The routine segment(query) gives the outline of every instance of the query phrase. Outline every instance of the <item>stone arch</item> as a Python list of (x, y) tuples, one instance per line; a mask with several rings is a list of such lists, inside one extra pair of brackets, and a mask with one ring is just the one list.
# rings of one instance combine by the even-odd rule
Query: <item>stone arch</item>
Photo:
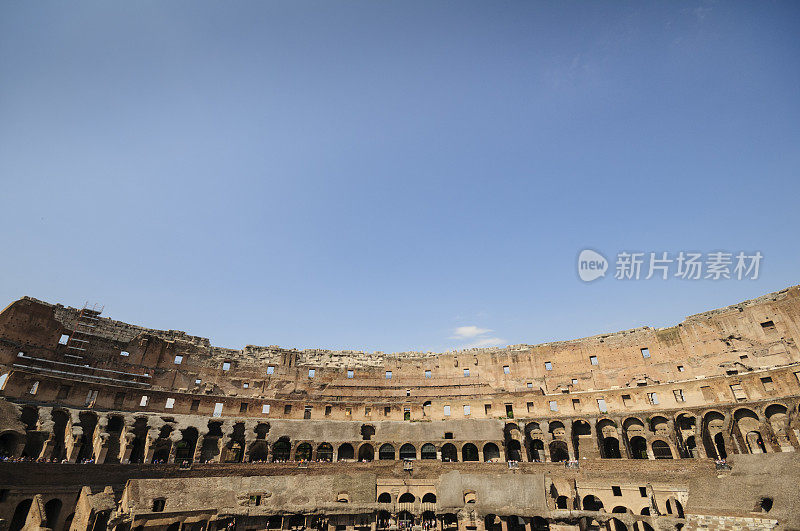
[(651, 432), (660, 436), (664, 437), (668, 437), (669, 431), (669, 421), (665, 416), (661, 415), (656, 415), (651, 417), (649, 421), (649, 427)]
[(57, 498), (53, 498), (44, 504), (45, 518), (45, 523), (44, 527), (55, 529), (63, 506), (61, 499)]
[(22, 435), (18, 432), (9, 430), (0, 434), (0, 457), (15, 457), (16, 450), (21, 443), (22, 439)]
[(449, 462), (458, 462), (457, 450), (454, 444), (450, 443), (445, 443), (442, 447), (441, 451), (442, 461)]
[(185, 429), (181, 430), (181, 440), (176, 443), (175, 462), (179, 463), (192, 462), (193, 460), (199, 435), (198, 430), (194, 427), (190, 427)]
[(665, 441), (661, 439), (655, 439), (651, 444), (653, 455), (655, 459), (673, 459), (673, 454), (669, 444)]
[(291, 450), (291, 446), (290, 441), (288, 437), (280, 437), (272, 446), (271, 451), (272, 457), (272, 461), (275, 462), (288, 461), (290, 457)]
[(267, 442), (264, 440), (260, 440), (256, 439), (250, 446), (248, 453), (248, 462), (260, 462), (267, 461), (269, 457), (269, 450)]
[(568, 448), (566, 442), (560, 440), (556, 440), (549, 443), (549, 450), (551, 461), (556, 462), (566, 461), (569, 460), (569, 453)]
[(684, 512), (682, 504), (677, 500), (673, 496), (669, 496), (666, 502), (666, 508), (667, 514), (674, 515), (680, 518), (684, 518)]
[(253, 430), (256, 435), (256, 440), (262, 440), (266, 439), (270, 429), (270, 423), (258, 423)]
[(538, 439), (532, 439), (530, 443), (530, 461), (537, 462), (543, 462), (545, 459), (544, 447), (544, 443), (542, 439), (536, 438)]
[(310, 443), (306, 442), (301, 442), (296, 448), (294, 454), (294, 461), (310, 461), (312, 456), (312, 447)]
[(784, 404), (778, 403), (773, 403), (764, 408), (764, 417), (768, 426), (774, 437), (778, 450), (785, 447), (792, 447), (788, 437), (788, 432), (790, 419), (788, 414), (790, 410)]
[(430, 492), (423, 494), (422, 501), (421, 499), (422, 503), (435, 503), (437, 502), (437, 498), (435, 494)]
[(373, 461), (375, 452), (373, 447), (370, 443), (365, 443), (360, 446), (358, 452), (358, 461), (369, 462)]
[(318, 445), (316, 452), (316, 458), (318, 461), (331, 462), (333, 461), (333, 446), (329, 443), (323, 442)]
[(378, 495), (377, 502), (380, 503), (391, 503), (391, 494), (387, 492), (384, 492)]
[(399, 458), (402, 460), (417, 460), (417, 454), (416, 449), (413, 445), (409, 443), (405, 443), (400, 447), (399, 454)]
[(636, 435), (629, 440), (630, 458), (635, 459), (648, 459), (647, 446), (647, 442), (644, 436), (640, 435)]
[(404, 492), (406, 493), (401, 494), (398, 499), (398, 503), (411, 503), (415, 502), (416, 498), (413, 494), (409, 492)]
[(587, 420), (581, 419), (577, 419), (572, 422), (572, 428), (571, 432), (572, 436), (573, 447), (576, 459), (580, 459), (581, 448), (587, 450), (592, 444), (591, 425)]
[(715, 457), (719, 459), (725, 459), (727, 455), (726, 443), (723, 432), (726, 424), (726, 419), (724, 415), (718, 411), (714, 410), (710, 410), (704, 414), (702, 422), (702, 438), (706, 453), (710, 457)]
[(683, 458), (694, 458), (697, 454), (697, 447), (695, 435), (697, 419), (695, 415), (687, 412), (681, 412), (675, 416), (674, 429), (677, 436), (679, 456)]
[(17, 504), (9, 525), (8, 531), (21, 531), (23, 528), (33, 501), (32, 499), (24, 499)]
[(393, 445), (389, 443), (384, 443), (386, 444), (381, 445), (379, 449), (379, 460), (395, 460), (395, 449)]
[(146, 417), (138, 417), (135, 418), (131, 429), (132, 439), (129, 443), (130, 445), (130, 453), (128, 459), (128, 463), (143, 463), (145, 455), (144, 454), (145, 450), (147, 433), (149, 430)]
[(583, 510), (590, 511), (599, 511), (603, 508), (603, 504), (601, 500), (596, 496), (591, 494), (585, 496), (582, 501), (582, 506)]
[(752, 410), (748, 408), (739, 408), (734, 411), (733, 417), (736, 430), (734, 432), (739, 440), (744, 442), (743, 449), (746, 448), (749, 454), (764, 453), (767, 451), (761, 433), (761, 423), (757, 414)]
[(94, 458), (94, 439), (98, 424), (98, 417), (96, 413), (88, 411), (81, 411), (79, 414), (79, 425), (81, 429), (80, 443), (81, 443), (77, 458), (78, 462)]
[(225, 461), (235, 463), (243, 461), (244, 456), (246, 432), (244, 422), (237, 422), (234, 425), (227, 444), (226, 449)]
[(489, 442), (484, 445), (483, 449), (484, 459), (485, 462), (490, 462), (494, 460), (500, 460), (500, 455), (499, 448), (494, 442)]
[(437, 452), (436, 448), (433, 444), (429, 443), (424, 443), (421, 448), (420, 457), (423, 460), (433, 460), (437, 459)]
[(476, 445), (472, 443), (467, 443), (462, 446), (462, 461), (466, 462), (469, 461), (479, 461), (479, 456), (478, 449)]
[(352, 445), (348, 443), (343, 443), (338, 447), (337, 454), (337, 459), (338, 461), (355, 459), (355, 453), (354, 449)]

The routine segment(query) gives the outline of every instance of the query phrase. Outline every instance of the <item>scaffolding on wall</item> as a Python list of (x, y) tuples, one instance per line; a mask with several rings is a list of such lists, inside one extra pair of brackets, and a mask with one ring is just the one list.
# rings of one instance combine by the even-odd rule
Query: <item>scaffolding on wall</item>
[(66, 343), (66, 352), (65, 356), (76, 359), (83, 359), (82, 353), (88, 350), (91, 338), (95, 333), (99, 319), (104, 307), (98, 304), (89, 305), (87, 301), (80, 311), (78, 317)]

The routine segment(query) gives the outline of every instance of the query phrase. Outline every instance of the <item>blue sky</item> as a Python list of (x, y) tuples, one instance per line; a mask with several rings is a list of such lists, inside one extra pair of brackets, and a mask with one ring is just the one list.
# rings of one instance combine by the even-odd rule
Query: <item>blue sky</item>
[[(689, 315), (799, 283), (798, 200), (800, 185), (800, 5), (796, 2), (679, 2), (263, 1), (193, 2), (3, 2), (0, 7), (0, 306), (24, 295), (80, 307), (86, 300), (103, 304), (111, 317), (156, 328), (180, 329), (235, 349), (250, 344), (393, 351), (454, 349), (476, 344), (537, 343), (647, 325), (667, 326)], [(764, 256), (758, 280), (614, 280), (613, 273), (588, 285), (577, 278), (576, 258), (583, 248), (596, 249), (613, 261), (617, 251), (760, 251)]]

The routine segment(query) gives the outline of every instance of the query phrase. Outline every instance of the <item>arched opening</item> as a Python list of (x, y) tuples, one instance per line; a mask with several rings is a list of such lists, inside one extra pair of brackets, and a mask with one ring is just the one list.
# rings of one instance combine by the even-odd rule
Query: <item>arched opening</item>
[(379, 449), (379, 460), (395, 460), (395, 449), (392, 444), (387, 443), (382, 445)]
[(714, 435), (714, 445), (717, 455), (719, 459), (727, 459), (727, 452), (725, 448), (725, 443), (723, 434), (721, 432)]
[(697, 454), (696, 440), (694, 435), (687, 437), (685, 442), (686, 456), (689, 458), (694, 458)]
[(593, 495), (588, 495), (583, 498), (582, 506), (583, 504), (583, 510), (592, 511), (598, 511), (603, 508), (603, 504), (600, 499)]
[(544, 461), (544, 445), (542, 440), (538, 439), (532, 439), (530, 443), (530, 460), (533, 462), (540, 462)]
[(401, 460), (415, 460), (417, 456), (416, 455), (416, 449), (412, 444), (407, 443), (402, 445), (399, 452), (399, 456)]
[(383, 492), (385, 493), (382, 493), (378, 496), (377, 501), (379, 503), (391, 503), (391, 494), (387, 492)]
[(400, 496), (398, 500), (399, 503), (413, 503), (416, 499), (414, 495), (410, 493), (406, 492), (401, 495)]
[(79, 415), (79, 425), (81, 429), (81, 434), (80, 441), (81, 445), (77, 458), (78, 462), (89, 460), (93, 459), (94, 449), (94, 437), (97, 426), (98, 419), (96, 414), (88, 412), (81, 412)]
[(13, 457), (20, 440), (20, 436), (15, 432), (8, 431), (0, 435), (0, 457)]
[(673, 455), (669, 446), (665, 441), (659, 440), (655, 440), (652, 444), (652, 448), (655, 459), (673, 459)]
[(430, 443), (427, 443), (422, 446), (421, 451), (421, 460), (433, 460), (437, 459), (437, 454), (436, 449), (434, 445)]
[(462, 448), (462, 459), (464, 462), (471, 461), (478, 461), (479, 459), (478, 449), (474, 444), (470, 443), (466, 443)]
[(8, 528), (9, 531), (21, 531), (27, 518), (32, 502), (30, 498), (19, 502), (14, 512)]
[(458, 462), (457, 454), (457, 450), (455, 446), (451, 443), (447, 443), (442, 446), (441, 455), (442, 453), (442, 462)]
[(631, 459), (648, 459), (647, 444), (645, 438), (641, 436), (635, 436), (630, 439), (630, 443)]
[(616, 513), (623, 514), (628, 512), (628, 510), (626, 507), (622, 506), (617, 506), (612, 509), (612, 513)]
[(175, 462), (178, 463), (191, 463), (193, 460), (198, 438), (198, 431), (195, 427), (190, 427), (181, 431), (182, 439), (176, 443)]
[(61, 410), (53, 410), (51, 413), (51, 419), (54, 423), (53, 432), (53, 450), (51, 454), (51, 459), (58, 461), (62, 460), (66, 457), (65, 440), (66, 424), (67, 426), (68, 417), (67, 413)]
[(306, 519), (304, 515), (292, 515), (289, 519), (288, 525), (290, 529), (297, 530), (301, 530), (306, 528)]
[[(521, 461), (521, 446), (519, 441), (515, 439), (510, 439), (507, 444), (507, 452), (508, 450), (507, 459), (509, 461)], [(498, 453), (498, 459), (499, 457), (499, 451)]]
[(42, 450), (45, 440), (43, 434), (37, 431), (38, 427), (39, 414), (37, 408), (30, 406), (23, 407), (20, 419), (25, 426), (26, 432), (26, 442), (21, 455), (25, 457), (34, 459), (38, 458)]
[(294, 461), (311, 461), (312, 447), (310, 443), (304, 442), (297, 446), (295, 452)]
[(245, 439), (245, 426), (243, 422), (238, 422), (234, 424), (230, 437), (230, 440), (227, 445), (227, 456), (225, 457), (225, 461), (235, 463), (242, 462), (244, 457)]
[(492, 462), (499, 461), (500, 459), (499, 447), (494, 443), (490, 442), (485, 444), (483, 448), (484, 458), (484, 462)]
[(746, 441), (750, 454), (762, 453), (766, 453), (766, 448), (764, 444), (763, 439), (759, 431), (749, 431), (746, 436)]
[(575, 454), (575, 459), (580, 459), (580, 455), (581, 447), (586, 448), (591, 444), (591, 427), (589, 423), (583, 420), (575, 420), (572, 425), (572, 430), (573, 446)]
[(351, 460), (355, 458), (354, 449), (352, 445), (348, 443), (342, 443), (338, 448), (337, 453), (337, 457), (338, 461)]
[(561, 495), (557, 497), (556, 502), (556, 508), (559, 509), (568, 509), (568, 500), (567, 496), (563, 495)]
[(48, 527), (52, 529), (55, 529), (62, 507), (62, 501), (57, 498), (53, 498), (46, 503), (44, 508), (45, 510), (45, 519), (46, 519), (44, 527)]
[(282, 525), (282, 520), (283, 520), (282, 516), (278, 515), (274, 515), (269, 517), (267, 521), (267, 529), (281, 529)]
[(333, 446), (326, 442), (324, 442), (317, 446), (317, 452), (316, 456), (318, 461), (327, 462), (333, 462)]
[(288, 438), (282, 437), (272, 445), (272, 462), (284, 462), (289, 460), (291, 449), (291, 445)]
[(532, 519), (531, 523), (533, 531), (549, 531), (550, 527), (548, 522), (544, 517), (536, 516)]
[(549, 445), (550, 456), (552, 462), (569, 461), (569, 455), (567, 445), (564, 441), (552, 441)]
[(725, 427), (725, 418), (720, 412), (712, 411), (705, 415), (701, 424), (702, 430), (702, 441), (707, 455), (712, 458), (723, 459), (727, 457), (727, 453), (725, 449), (724, 437), (722, 433)]
[(220, 422), (208, 422), (208, 432), (204, 435), (199, 459), (202, 464), (213, 460), (220, 455), (220, 441), (223, 436)]
[(248, 458), (249, 462), (264, 462), (268, 460), (268, 446), (265, 440), (257, 440), (250, 446)]
[(616, 518), (610, 518), (608, 525), (608, 531), (627, 531), (628, 527), (620, 520)]
[(679, 518), (684, 518), (684, 513), (683, 508), (681, 503), (673, 497), (669, 497), (666, 503), (667, 513), (671, 515), (675, 515)]
[(426, 530), (430, 529), (434, 529), (436, 526), (436, 517), (434, 511), (424, 511), (422, 514), (422, 528)]
[(603, 457), (613, 459), (621, 458), (621, 455), (619, 445), (619, 440), (615, 437), (610, 436), (603, 439)]
[(634, 529), (637, 531), (654, 531), (654, 529), (649, 523), (642, 521), (637, 521), (634, 525)]
[(435, 494), (433, 493), (427, 493), (423, 495), (422, 500), (423, 503), (435, 503), (437, 502), (437, 498)]
[(374, 448), (369, 444), (364, 444), (359, 448), (358, 457), (359, 462), (371, 462), (374, 458)]
[(501, 531), (502, 527), (501, 521), (498, 515), (490, 514), (485, 517), (484, 522), (485, 527), (486, 531)]

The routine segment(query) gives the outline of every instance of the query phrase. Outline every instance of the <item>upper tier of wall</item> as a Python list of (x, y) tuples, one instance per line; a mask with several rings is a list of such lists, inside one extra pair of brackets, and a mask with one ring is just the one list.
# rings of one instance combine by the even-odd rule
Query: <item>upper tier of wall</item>
[(644, 327), (568, 341), (441, 353), (367, 353), (351, 351), (303, 350), (248, 345), (240, 350), (213, 347), (208, 339), (173, 330), (153, 330), (101, 317), (87, 339), (86, 350), (78, 352), (59, 344), (59, 339), (74, 332), (81, 311), (25, 297), (9, 305), (0, 315), (0, 364), (11, 368), (22, 351), (35, 364), (58, 363), (50, 367), (69, 374), (102, 376), (124, 385), (146, 385), (152, 388), (221, 396), (284, 397), (296, 395), (351, 397), (384, 396), (405, 397), (413, 389), (416, 396), (472, 396), (505, 393), (539, 393), (579, 392), (698, 379), (744, 371), (773, 368), (800, 361), (800, 287), (795, 286), (742, 303), (688, 317), (676, 326), (658, 329)]

